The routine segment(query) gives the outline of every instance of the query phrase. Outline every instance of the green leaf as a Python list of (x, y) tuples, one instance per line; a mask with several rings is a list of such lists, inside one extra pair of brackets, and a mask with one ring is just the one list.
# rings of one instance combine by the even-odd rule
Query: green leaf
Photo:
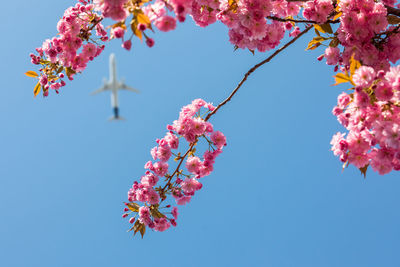
[(32, 78), (38, 77), (38, 74), (34, 71), (28, 71), (24, 73), (26, 74), (25, 75), (29, 77), (34, 77)]

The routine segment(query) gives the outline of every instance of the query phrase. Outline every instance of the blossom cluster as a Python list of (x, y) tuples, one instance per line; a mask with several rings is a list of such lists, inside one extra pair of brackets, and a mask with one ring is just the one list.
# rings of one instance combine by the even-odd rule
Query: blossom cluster
[(340, 20), (340, 25), (337, 31), (337, 37), (340, 43), (344, 47), (341, 53), (338, 47), (330, 47), (326, 49), (326, 56), (329, 64), (334, 65), (338, 64), (348, 65), (350, 57), (354, 54), (355, 59), (361, 61), (363, 65), (370, 66), (377, 70), (385, 69), (386, 71), (390, 66), (389, 61), (395, 63), (400, 57), (400, 50), (394, 48), (398, 47), (398, 41), (400, 37), (395, 26), (388, 27), (387, 10), (384, 3), (371, 0), (344, 0), (339, 2), (338, 11), (342, 13)]
[[(129, 218), (130, 223), (135, 223), (131, 230), (139, 232), (143, 235), (144, 229), (147, 227), (156, 231), (164, 231), (172, 225), (176, 227), (176, 222), (178, 213), (178, 209), (175, 205), (172, 209), (170, 204), (162, 207), (162, 202), (167, 199), (167, 195), (171, 195), (174, 198), (177, 205), (184, 205), (189, 202), (196, 192), (202, 188), (199, 179), (212, 173), (216, 157), (222, 152), (222, 148), (226, 145), (226, 139), (223, 133), (219, 131), (214, 131), (213, 125), (202, 118), (215, 108), (212, 104), (208, 103), (201, 99), (196, 99), (190, 104), (182, 108), (178, 120), (174, 121), (172, 125), (167, 126), (168, 131), (164, 137), (156, 140), (157, 146), (150, 150), (153, 161), (148, 161), (145, 165), (146, 173), (141, 177), (140, 182), (136, 181), (133, 184), (128, 193), (128, 200), (123, 217), (127, 217), (133, 215)], [(203, 154), (201, 158), (195, 155), (200, 139), (204, 139), (208, 147)], [(183, 154), (173, 152), (182, 146), (182, 140), (186, 140), (189, 144), (187, 152)], [(171, 162), (178, 161), (176, 169), (170, 167)], [(201, 114), (201, 110), (206, 110), (205, 114)], [(182, 166), (184, 161), (186, 172)], [(163, 179), (166, 183), (161, 183)], [(172, 216), (165, 215), (170, 213)], [(170, 207), (172, 211), (168, 211)]]
[[(317, 35), (309, 44), (308, 49), (315, 49), (326, 41), (330, 42), (324, 53), (318, 59), (326, 58), (326, 63), (335, 67), (335, 72), (339, 70), (344, 73), (338, 78), (354, 83), (354, 92), (340, 96), (345, 106), (339, 105), (334, 109), (334, 113), (349, 132), (346, 139), (343, 134), (335, 136), (333, 141), (334, 153), (339, 156), (343, 162), (352, 164), (364, 170), (368, 166), (382, 174), (397, 169), (398, 149), (391, 140), (399, 134), (398, 119), (398, 90), (397, 67), (393, 67), (400, 58), (400, 11), (395, 0), (319, 0), (301, 1), (273, 0), (80, 0), (75, 6), (68, 8), (57, 26), (60, 35), (46, 41), (37, 49), (38, 55), (31, 54), (32, 63), (41, 65), (41, 76), (29, 71), (26, 75), (38, 78), (39, 82), (34, 91), (36, 95), (41, 87), (46, 97), (50, 87), (58, 92), (59, 88), (65, 85), (64, 77), (71, 79), (75, 73), (83, 71), (89, 61), (100, 54), (104, 46), (97, 43), (111, 39), (121, 39), (123, 48), (131, 50), (133, 35), (144, 41), (151, 48), (154, 44), (154, 40), (148, 36), (153, 27), (166, 33), (177, 28), (177, 22), (184, 22), (189, 15), (198, 26), (204, 27), (219, 21), (229, 28), (229, 41), (237, 48), (248, 49), (253, 52), (257, 50), (263, 52), (275, 48), (285, 36), (285, 32), (289, 32), (289, 37), (297, 37), (302, 23), (309, 29), (312, 24)], [(196, 141), (204, 127), (207, 134), (211, 126), (198, 117), (190, 122), (194, 125), (179, 124), (170, 126), (171, 135), (179, 135), (191, 143)], [(165, 144), (165, 139), (151, 153), (158, 161), (147, 169), (156, 175), (157, 168), (168, 169), (167, 158), (169, 159), (172, 147)], [(193, 164), (202, 163), (202, 167), (195, 172), (199, 177), (207, 173), (208, 163), (205, 159), (210, 155), (204, 155), (204, 162), (195, 157), (189, 157)], [(101, 23), (104, 17), (115, 21), (108, 34)], [(380, 156), (383, 150), (393, 156), (391, 166), (387, 161), (383, 164)], [(355, 72), (351, 65), (351, 60), (356, 60), (362, 67)], [(367, 145), (355, 148), (354, 143)], [(92, 39), (95, 30), (98, 40)], [(359, 140), (357, 136), (362, 136), (363, 142), (353, 140)], [(133, 33), (127, 37), (128, 29)]]
[[(72, 80), (75, 73), (83, 71), (87, 67), (87, 63), (99, 55), (104, 50), (104, 45), (99, 45), (97, 41), (105, 41), (108, 39), (106, 31), (101, 23), (102, 17), (94, 12), (94, 5), (86, 1), (82, 0), (74, 6), (67, 9), (57, 25), (58, 35), (43, 42), (41, 47), (36, 48), (37, 55), (30, 54), (32, 64), (41, 65), (41, 75), (38, 75), (39, 84), (43, 90), (43, 95), (47, 96), (49, 92), (49, 88), (54, 90), (58, 93), (59, 88), (66, 85), (63, 79), (66, 75), (68, 79)], [(95, 32), (97, 37), (95, 40), (92, 32)]]
[(345, 93), (339, 94), (337, 105), (333, 110), (333, 114), (337, 117), (340, 123), (349, 131), (346, 137), (344, 133), (338, 133), (333, 137), (331, 142), (333, 151), (335, 155), (339, 156), (342, 162), (352, 164), (359, 168), (365, 172), (367, 167), (371, 166), (373, 170), (382, 175), (388, 173), (393, 170), (400, 171), (400, 66), (392, 67), (386, 72), (382, 70), (376, 72), (372, 67), (362, 66), (353, 73), (352, 80), (355, 86), (354, 93), (349, 94)]

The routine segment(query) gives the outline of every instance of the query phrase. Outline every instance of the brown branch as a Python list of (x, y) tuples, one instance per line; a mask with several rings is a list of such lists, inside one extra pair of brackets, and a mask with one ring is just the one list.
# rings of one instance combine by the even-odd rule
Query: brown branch
[(387, 9), (387, 13), (390, 14), (395, 15), (399, 17), (400, 17), (400, 9), (399, 9), (385, 5), (386, 9)]
[(277, 55), (297, 40), (303, 35), (309, 31), (309, 30), (314, 27), (312, 25), (308, 26), (307, 26), (305, 30), (304, 30), (295, 37), (280, 48), (275, 51), (274, 53), (264, 60), (254, 66), (245, 74), (243, 79), (241, 80), (237, 86), (226, 99), (222, 102), (210, 113), (209, 113), (205, 119), (205, 121), (207, 121), (223, 106), (228, 102), (231, 100), (231, 99), (237, 92), (250, 75), (257, 69), (261, 66), (269, 62)]
[[(229, 102), (246, 80), (247, 80), (248, 76), (261, 66), (267, 63), (277, 55), (297, 40), (303, 35), (309, 31), (312, 27), (314, 26), (310, 25), (295, 37), (288, 42), (280, 48), (276, 50), (273, 54), (261, 62), (252, 67), (244, 76), (244, 77), (239, 83), (229, 96), (229, 97), (222, 102), (211, 112), (207, 116), (203, 121), (208, 121), (211, 117), (213, 115), (223, 106), (228, 102)], [(188, 149), (183, 156), (180, 157), (178, 165), (175, 170), (168, 178), (164, 187), (161, 189), (164, 195), (166, 189), (169, 187), (172, 179), (179, 171), (180, 167), (184, 160), (187, 156), (193, 149), (197, 141), (197, 137), (196, 140), (190, 144)], [(161, 202), (164, 200), (162, 198)]]
[(190, 143), (190, 145), (188, 149), (183, 156), (180, 157), (180, 161), (177, 167), (174, 172), (170, 175), (165, 186), (162, 189), (162, 191), (166, 191), (164, 190), (169, 186), (172, 179), (179, 170), (180, 167), (183, 161), (186, 157), (192, 150), (197, 141), (198, 141), (196, 137), (196, 140), (194, 142)]
[[(311, 20), (296, 19), (286, 18), (281, 18), (273, 16), (267, 16), (268, 19), (274, 20), (282, 22), (290, 22), (301, 23), (305, 23), (318, 24), (318, 22)], [(336, 23), (340, 23), (340, 20), (334, 20), (336, 21), (330, 20), (328, 20), (324, 23), (330, 23), (334, 24)]]
[[(387, 5), (385, 5), (386, 10), (387, 8), (387, 13), (390, 14), (395, 15), (400, 17), (400, 9), (395, 8)], [(310, 0), (285, 0), (288, 2), (307, 2)]]

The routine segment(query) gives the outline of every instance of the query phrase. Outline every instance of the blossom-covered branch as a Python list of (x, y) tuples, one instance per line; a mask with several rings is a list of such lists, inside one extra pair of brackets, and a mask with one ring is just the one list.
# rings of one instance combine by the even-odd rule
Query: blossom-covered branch
[[(144, 41), (150, 48), (156, 44), (152, 37), (156, 30), (167, 32), (175, 29), (178, 22), (184, 22), (189, 15), (199, 27), (205, 27), (218, 21), (224, 24), (228, 29), (229, 40), (236, 49), (247, 49), (253, 53), (274, 50), (286, 35), (290, 38), (287, 44), (276, 50), (266, 59), (249, 70), (228, 98), (216, 107), (200, 99), (194, 100), (190, 105), (183, 107), (178, 120), (167, 127), (168, 131), (164, 138), (157, 140), (157, 146), (150, 151), (154, 161), (145, 164), (146, 172), (139, 182), (135, 182), (129, 192), (124, 217), (130, 216), (130, 222), (134, 224), (131, 230), (144, 234), (146, 228), (163, 231), (176, 224), (178, 209), (167, 204), (168, 196), (172, 196), (178, 205), (187, 203), (202, 186), (198, 180), (212, 172), (215, 159), (221, 152), (226, 140), (222, 133), (214, 130), (208, 120), (235, 95), (251, 73), (270, 60), (313, 28), (315, 33), (305, 50), (312, 50), (325, 47), (322, 55), (317, 58), (333, 67), (336, 84), (349, 84), (349, 89), (338, 96), (338, 103), (332, 112), (345, 128), (345, 132), (335, 134), (331, 142), (333, 152), (343, 163), (344, 167), (355, 165), (364, 175), (369, 168), (381, 174), (400, 170), (400, 68), (397, 64), (400, 57), (400, 15), (399, 4), (393, 0), (202, 0), (80, 0), (75, 6), (68, 8), (57, 25), (58, 35), (45, 41), (42, 46), (36, 49), (37, 54), (30, 54), (32, 63), (39, 66), (39, 74), (35, 71), (27, 71), (27, 75), (38, 80), (34, 90), (35, 96), (42, 90), (44, 96), (48, 95), (51, 88), (58, 93), (61, 87), (65, 85), (64, 76), (72, 80), (75, 74), (83, 71), (89, 62), (100, 54), (108, 40), (119, 39), (122, 47), (128, 50), (132, 49), (134, 36)], [(183, 146), (179, 140), (187, 140), (188, 146), (185, 152), (172, 152)], [(102, 25), (107, 17), (114, 21), (106, 28)], [(177, 165), (169, 171), (172, 157)], [(204, 151), (200, 156), (198, 150)]]

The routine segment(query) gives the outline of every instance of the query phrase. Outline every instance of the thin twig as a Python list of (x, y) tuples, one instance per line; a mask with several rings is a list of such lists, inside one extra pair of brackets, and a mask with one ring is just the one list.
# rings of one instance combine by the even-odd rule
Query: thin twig
[(210, 113), (209, 113), (205, 119), (205, 121), (208, 121), (211, 117), (213, 115), (223, 106), (228, 102), (231, 100), (231, 99), (236, 93), (247, 79), (250, 74), (251, 74), (257, 69), (261, 66), (268, 62), (285, 49), (292, 44), (297, 40), (303, 35), (308, 32), (312, 27), (313, 29), (313, 25), (310, 25), (306, 27), (306, 29), (301, 32), (295, 37), (280, 48), (275, 51), (274, 53), (264, 60), (254, 66), (245, 74), (243, 79), (241, 80), (237, 86), (231, 93), (228, 98), (227, 98), (222, 102)]
[[(397, 9), (397, 8), (386, 5), (385, 6), (386, 10), (387, 8), (387, 13), (390, 14), (395, 15), (400, 17), (400, 9)], [(307, 2), (311, 0), (309, 0), (287, 0), (287, 2)]]
[[(246, 80), (247, 80), (248, 76), (261, 66), (267, 63), (277, 55), (285, 49), (292, 44), (311, 29), (314, 25), (308, 25), (306, 29), (301, 32), (295, 37), (288, 42), (280, 48), (276, 50), (273, 54), (261, 62), (252, 67), (244, 76), (244, 77), (239, 83), (229, 96), (229, 97), (222, 102), (211, 112), (207, 116), (203, 121), (208, 121), (211, 117), (213, 115), (223, 106), (228, 102), (229, 102)], [(183, 156), (180, 157), (178, 165), (175, 170), (168, 178), (165, 185), (162, 189), (162, 193), (168, 188), (172, 179), (179, 171), (181, 165), (189, 153), (193, 150), (194, 146), (198, 140), (197, 141), (197, 137), (196, 140), (190, 144), (188, 149)]]
[(173, 173), (172, 173), (168, 179), (166, 184), (162, 189), (163, 192), (166, 189), (170, 183), (172, 179), (179, 170), (180, 167), (183, 161), (189, 153), (193, 148), (196, 142), (197, 142), (197, 137), (196, 140), (194, 142), (190, 143), (190, 145), (188, 149), (183, 156), (180, 157), (180, 161), (177, 167)]
[[(273, 16), (267, 16), (267, 18), (273, 20), (283, 22), (290, 22), (301, 23), (305, 23), (318, 24), (318, 22), (311, 20), (296, 19), (286, 18), (281, 18)], [(340, 20), (334, 20), (336, 21), (330, 20), (328, 20), (324, 23), (331, 23), (333, 24), (340, 23)]]

